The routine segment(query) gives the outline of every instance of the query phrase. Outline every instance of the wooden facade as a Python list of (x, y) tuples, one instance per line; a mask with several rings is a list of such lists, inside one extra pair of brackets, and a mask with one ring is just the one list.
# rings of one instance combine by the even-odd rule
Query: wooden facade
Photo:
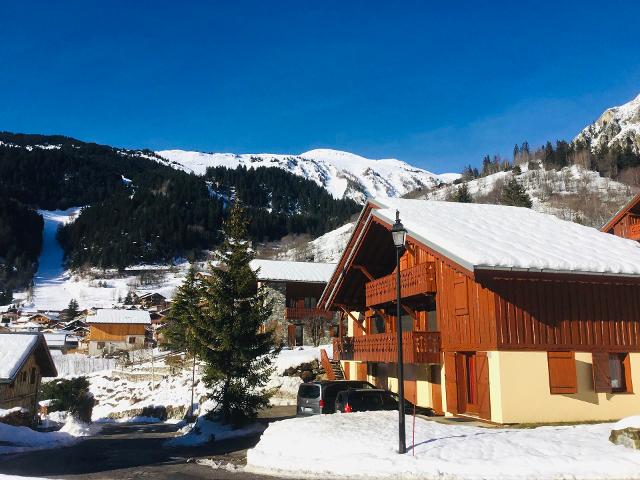
[[(43, 336), (39, 333), (38, 340), (28, 352), (25, 360), (19, 367), (11, 378), (0, 379), (0, 409), (7, 409), (18, 407), (26, 409), (33, 417), (37, 412), (38, 393), (42, 376), (49, 377), (58, 375), (56, 369)], [(3, 337), (11, 338), (11, 336), (24, 334), (3, 334)]]
[(144, 324), (121, 324), (117, 323), (111, 324), (100, 324), (94, 323), (90, 325), (89, 341), (105, 341), (126, 342), (128, 336), (146, 336), (146, 329)]
[(600, 229), (604, 232), (616, 235), (625, 238), (640, 241), (640, 194), (638, 194), (609, 221)]
[[(640, 278), (631, 276), (614, 276), (556, 273), (519, 272), (476, 268), (472, 272), (408, 233), (406, 250), (401, 258), (404, 359), (407, 364), (432, 364), (444, 366), (445, 385), (441, 387), (439, 379), (432, 382), (432, 392), (445, 391), (447, 412), (491, 419), (489, 351), (549, 352), (550, 393), (572, 392), (571, 376), (575, 379), (575, 357), (571, 367), (564, 368), (568, 352), (593, 352), (594, 360), (598, 354), (621, 354), (627, 363), (626, 372), (630, 369), (628, 353), (640, 351)], [(334, 339), (334, 354), (342, 361), (393, 364), (397, 355), (395, 304), (395, 252), (390, 233), (391, 225), (370, 214), (377, 206), (370, 202), (363, 210), (349, 244), (320, 301), (322, 307), (342, 311), (352, 324), (351, 337)], [(419, 352), (415, 338), (431, 338), (430, 350)], [(442, 409), (441, 399), (435, 399), (431, 404)], [(369, 371), (387, 370), (387, 366), (377, 366)]]

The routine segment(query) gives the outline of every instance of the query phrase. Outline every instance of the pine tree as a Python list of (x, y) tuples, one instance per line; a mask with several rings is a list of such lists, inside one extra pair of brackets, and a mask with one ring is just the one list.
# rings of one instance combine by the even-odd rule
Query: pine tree
[(464, 203), (472, 203), (473, 201), (472, 197), (469, 191), (467, 183), (465, 182), (460, 185), (452, 197), (451, 200), (455, 202)]
[(222, 421), (237, 426), (255, 418), (259, 410), (266, 407), (273, 392), (264, 388), (272, 371), (272, 359), (277, 352), (273, 349), (274, 341), (273, 331), (260, 332), (260, 328), (272, 312), (272, 302), (268, 300), (263, 288), (259, 287), (256, 274), (249, 265), (255, 254), (248, 240), (247, 222), (243, 208), (237, 201), (224, 224), (223, 230), (224, 242), (217, 256), (222, 265), (215, 269), (211, 264), (208, 274), (202, 279), (202, 297), (201, 312), (196, 321), (198, 352), (206, 364), (204, 382), (212, 391), (212, 399), (217, 400)]
[(172, 350), (179, 351), (186, 351), (195, 355), (195, 344), (194, 340), (196, 327), (200, 313), (201, 290), (201, 286), (197, 276), (195, 267), (191, 264), (183, 283), (178, 289), (176, 293), (164, 328), (169, 345)]
[(66, 312), (65, 317), (67, 321), (71, 321), (76, 318), (79, 314), (79, 307), (78, 303), (75, 299), (71, 299), (66, 310)]
[(500, 201), (501, 204), (506, 205), (521, 207), (531, 208), (532, 204), (531, 199), (522, 185), (518, 182), (516, 178), (512, 177), (503, 189)]

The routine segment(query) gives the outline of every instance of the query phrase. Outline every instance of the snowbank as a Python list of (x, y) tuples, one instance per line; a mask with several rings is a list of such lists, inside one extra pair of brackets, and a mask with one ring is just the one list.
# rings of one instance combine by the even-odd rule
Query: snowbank
[(321, 345), (318, 347), (304, 346), (281, 350), (278, 356), (274, 360), (274, 365), (276, 368), (276, 373), (280, 376), (287, 368), (296, 367), (303, 363), (308, 363), (320, 359), (320, 350), (325, 349), (330, 357), (332, 356), (332, 345)]
[(254, 423), (241, 428), (235, 429), (228, 425), (224, 425), (216, 421), (209, 420), (202, 416), (197, 419), (195, 424), (189, 425), (183, 429), (184, 435), (168, 440), (165, 445), (171, 447), (190, 447), (204, 444), (215, 441), (219, 441), (263, 433), (266, 427), (262, 424)]
[(331, 477), (432, 478), (498, 479), (502, 480), (568, 478), (575, 479), (640, 479), (640, 452), (612, 445), (607, 439), (613, 424), (547, 427), (532, 429), (492, 429), (444, 424), (417, 418), (415, 428), (415, 453), (412, 449), (412, 419), (407, 417), (407, 444), (410, 451), (405, 455), (397, 455), (397, 412), (363, 412), (361, 413), (326, 415), (291, 419), (273, 423), (267, 428), (257, 446), (247, 452), (247, 470), (282, 475), (303, 475)]
[(54, 432), (38, 432), (27, 427), (20, 427), (12, 426), (0, 423), (0, 455), (4, 454), (15, 453), (37, 449), (46, 449), (63, 447), (75, 443), (79, 437), (83, 437), (95, 433), (95, 428), (81, 424), (74, 420), (66, 424), (60, 431)]
[(640, 415), (636, 415), (638, 416), (633, 416), (622, 419), (612, 425), (612, 430), (619, 430), (627, 428), (636, 428), (640, 429)]

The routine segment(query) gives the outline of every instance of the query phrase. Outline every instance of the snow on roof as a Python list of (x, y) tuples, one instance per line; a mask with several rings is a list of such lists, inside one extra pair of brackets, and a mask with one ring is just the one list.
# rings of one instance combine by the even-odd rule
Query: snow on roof
[(303, 282), (324, 283), (328, 282), (337, 264), (329, 263), (319, 263), (269, 260), (256, 259), (251, 261), (251, 267), (255, 270), (259, 269), (258, 280), (284, 281)]
[(565, 221), (553, 216), (536, 212), (531, 209), (507, 206), (404, 199), (377, 199), (373, 202), (382, 208), (372, 211), (373, 215), (389, 224), (394, 224), (396, 208), (400, 213), (400, 218), (410, 236), (470, 270), (483, 268), (621, 275), (640, 275), (640, 243), (601, 232), (596, 229)]
[(39, 337), (38, 333), (30, 334), (20, 334), (0, 333), (0, 382), (11, 380), (17, 373), (29, 356), (37, 344)]
[(87, 316), (87, 323), (106, 323), (129, 324), (150, 324), (151, 322), (149, 312), (142, 310), (107, 309), (99, 309), (94, 316)]

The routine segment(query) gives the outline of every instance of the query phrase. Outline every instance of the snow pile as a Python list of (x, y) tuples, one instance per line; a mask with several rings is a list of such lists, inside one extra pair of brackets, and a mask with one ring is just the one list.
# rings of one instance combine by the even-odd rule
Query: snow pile
[(0, 423), (0, 455), (4, 454), (15, 453), (37, 449), (44, 449), (64, 447), (75, 443), (79, 438), (96, 433), (96, 427), (84, 425), (79, 423), (75, 420), (69, 420), (61, 430), (56, 432), (38, 432), (27, 427), (17, 426), (12, 426)]
[(499, 269), (518, 269), (573, 272), (640, 275), (640, 246), (637, 242), (600, 232), (595, 229), (559, 219), (550, 215), (541, 214), (530, 209), (497, 205), (398, 199), (386, 199), (378, 202), (381, 207), (371, 213), (391, 226), (395, 220), (396, 210), (400, 211), (400, 217), (409, 234), (445, 256), (472, 270), (480, 268)]
[(368, 197), (396, 197), (421, 187), (433, 187), (460, 175), (452, 174), (445, 174), (441, 177), (425, 170), (411, 166), (405, 162), (395, 159), (374, 160), (346, 152), (328, 149), (316, 149), (298, 155), (276, 154), (248, 154), (238, 155), (230, 153), (206, 153), (177, 150), (169, 150), (156, 152), (174, 168), (203, 175), (208, 167), (222, 166), (233, 169), (243, 166), (247, 168), (276, 167), (312, 181), (325, 188), (335, 198), (351, 198), (362, 203)]
[(615, 423), (612, 427), (613, 430), (619, 430), (629, 428), (636, 428), (640, 429), (640, 415), (636, 415), (638, 416), (633, 416), (622, 419)]
[(276, 374), (281, 375), (287, 369), (291, 367), (296, 367), (304, 363), (308, 363), (316, 360), (320, 361), (320, 352), (322, 349), (326, 350), (329, 357), (332, 357), (332, 345), (328, 344), (329, 345), (321, 345), (317, 347), (307, 346), (303, 346), (286, 349), (282, 349), (278, 355), (274, 360), (273, 364), (276, 370)]
[(264, 424), (258, 423), (254, 423), (234, 430), (230, 425), (224, 425), (217, 421), (210, 420), (203, 416), (199, 416), (195, 424), (189, 426), (184, 429), (185, 434), (166, 441), (165, 445), (171, 447), (192, 447), (216, 441), (221, 441), (262, 433), (266, 428)]
[(407, 419), (407, 443), (409, 450), (406, 455), (397, 455), (397, 412), (364, 412), (298, 418), (272, 423), (266, 430), (257, 446), (247, 453), (247, 470), (282, 475), (314, 475), (326, 477), (358, 477), (438, 479), (442, 478), (487, 479), (540, 479), (561, 478), (584, 479), (640, 479), (640, 453), (613, 445), (607, 440), (612, 424), (548, 427), (529, 429), (489, 429), (456, 425), (448, 425), (417, 418), (415, 426), (415, 452), (411, 447), (412, 435), (411, 418)]
[(29, 411), (28, 410), (22, 407), (12, 407), (14, 408), (5, 409), (1, 409), (0, 407), (0, 418), (10, 416), (14, 414), (21, 413), (26, 413)]

